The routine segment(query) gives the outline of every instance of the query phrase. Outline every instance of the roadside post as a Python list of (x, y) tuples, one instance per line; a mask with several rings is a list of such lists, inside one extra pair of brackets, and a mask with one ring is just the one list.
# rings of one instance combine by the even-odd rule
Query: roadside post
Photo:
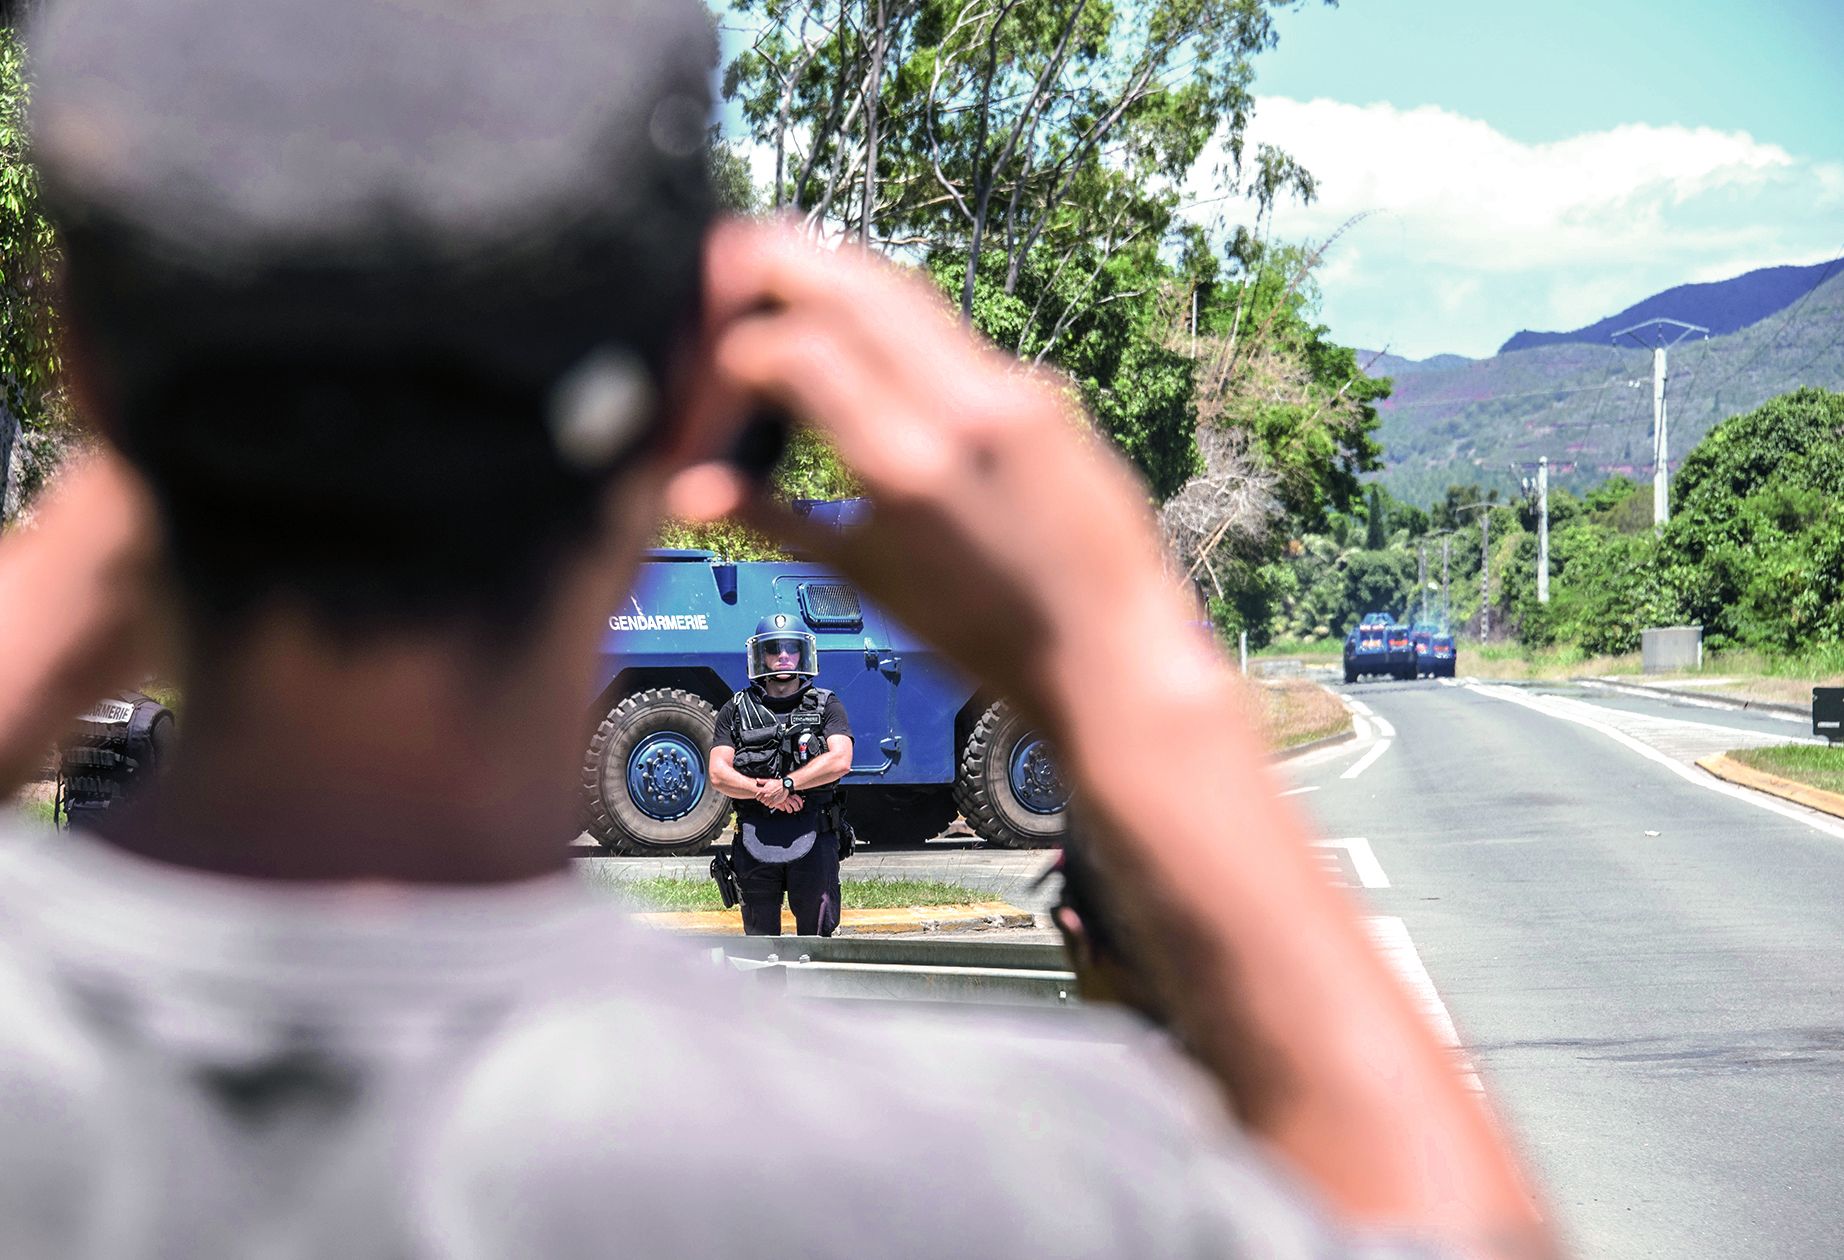
[(1814, 735), (1823, 737), (1834, 746), (1844, 742), (1844, 687), (1814, 687), (1812, 694), (1812, 723)]

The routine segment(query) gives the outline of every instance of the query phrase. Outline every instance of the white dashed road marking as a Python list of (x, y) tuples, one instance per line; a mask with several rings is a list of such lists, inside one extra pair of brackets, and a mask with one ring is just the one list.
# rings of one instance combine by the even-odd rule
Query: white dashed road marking
[(1364, 755), (1341, 774), (1342, 779), (1354, 779), (1368, 768), (1387, 751), (1391, 743), (1388, 738), (1378, 740)]
[(1320, 785), (1310, 785), (1293, 788), (1285, 791), (1279, 794), (1283, 797), (1293, 796), (1313, 792), (1320, 790)]
[(1389, 888), (1390, 882), (1367, 839), (1362, 837), (1345, 838), (1315, 841), (1316, 846), (1323, 849), (1342, 850), (1347, 853), (1361, 885), (1366, 888)]

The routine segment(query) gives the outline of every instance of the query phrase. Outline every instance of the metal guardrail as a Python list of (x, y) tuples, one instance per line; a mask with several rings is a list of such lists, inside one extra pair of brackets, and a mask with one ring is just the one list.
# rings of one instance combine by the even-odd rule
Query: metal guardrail
[(811, 998), (1041, 1007), (1073, 1007), (1079, 1004), (1075, 980), (1062, 947), (1053, 944), (846, 937), (700, 937), (692, 938), (692, 945), (709, 951), (710, 956), (794, 997)]

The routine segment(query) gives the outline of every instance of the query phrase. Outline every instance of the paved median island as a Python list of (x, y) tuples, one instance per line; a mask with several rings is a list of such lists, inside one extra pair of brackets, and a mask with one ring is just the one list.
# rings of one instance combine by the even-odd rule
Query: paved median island
[(1844, 749), (1796, 745), (1792, 746), (1736, 750), (1699, 759), (1696, 764), (1714, 776), (1728, 782), (1774, 795), (1831, 815), (1844, 817)]

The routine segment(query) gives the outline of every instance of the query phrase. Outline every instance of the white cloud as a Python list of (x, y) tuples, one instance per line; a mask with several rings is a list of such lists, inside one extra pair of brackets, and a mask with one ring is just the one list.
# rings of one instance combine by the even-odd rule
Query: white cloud
[[(1279, 207), (1273, 230), (1283, 239), (1323, 239), (1357, 216), (1365, 216), (1331, 249), (1321, 278), (1326, 323), (1345, 342), (1417, 356), (1446, 351), (1482, 356), (1520, 327), (1562, 329), (1588, 324), (1662, 288), (1699, 279), (1723, 278), (1760, 266), (1827, 259), (1844, 250), (1844, 166), (1814, 163), (1738, 131), (1630, 124), (1537, 145), (1514, 140), (1482, 121), (1435, 108), (1269, 98), (1260, 100), (1248, 144), (1272, 143), (1298, 158), (1318, 181), (1320, 199), (1309, 207)], [(1193, 200), (1215, 196), (1211, 179), (1198, 176), (1186, 190)], [(1199, 173), (1215, 165), (1207, 153)]]

